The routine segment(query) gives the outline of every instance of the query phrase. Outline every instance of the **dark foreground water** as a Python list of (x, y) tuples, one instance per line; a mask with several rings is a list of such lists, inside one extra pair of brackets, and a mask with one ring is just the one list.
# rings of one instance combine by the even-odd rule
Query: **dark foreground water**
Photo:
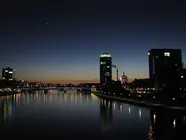
[(113, 137), (128, 140), (152, 140), (159, 139), (163, 140), (180, 139), (186, 139), (186, 114), (179, 112), (173, 112), (165, 110), (150, 109), (119, 102), (97, 98), (94, 94), (78, 93), (74, 91), (69, 91), (65, 93), (53, 90), (46, 93), (42, 91), (37, 91), (33, 94), (27, 93), (23, 93), (8, 97), (0, 97), (0, 136), (2, 140), (22, 138), (26, 139), (37, 139), (41, 138), (52, 139), (70, 139), (85, 138), (89, 139), (100, 138), (105, 138), (110, 139)]

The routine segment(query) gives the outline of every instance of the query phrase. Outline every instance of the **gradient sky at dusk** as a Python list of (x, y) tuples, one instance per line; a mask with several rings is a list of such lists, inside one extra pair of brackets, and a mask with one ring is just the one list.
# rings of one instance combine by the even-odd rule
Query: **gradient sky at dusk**
[[(185, 4), (178, 1), (138, 1), (98, 0), (62, 0), (57, 2), (53, 0), (47, 1), (27, 1), (18, 3), (18, 1), (2, 3), (2, 8), (0, 12), (1, 21), (0, 24), (0, 45), (1, 49), (0, 62), (0, 68), (8, 66), (16, 68), (16, 75), (18, 79), (23, 79), (31, 81), (44, 81), (59, 82), (65, 80), (99, 80), (99, 55), (103, 52), (108, 52), (112, 54), (113, 58), (113, 63), (118, 66), (120, 74), (124, 71), (130, 79), (136, 78), (144, 78), (148, 77), (148, 57), (147, 53), (150, 48), (178, 48), (182, 49), (183, 61), (186, 60), (186, 13)], [(115, 71), (113, 76), (115, 77)]]

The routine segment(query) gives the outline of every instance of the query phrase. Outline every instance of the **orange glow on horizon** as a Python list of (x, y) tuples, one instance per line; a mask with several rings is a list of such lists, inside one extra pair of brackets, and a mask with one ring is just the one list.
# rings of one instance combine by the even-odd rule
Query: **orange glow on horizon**
[[(40, 80), (42, 81), (37, 81), (31, 80), (29, 81), (28, 79), (28, 82), (36, 82), (45, 84), (49, 83), (58, 84), (66, 84), (70, 83), (73, 84), (88, 83), (99, 83), (99, 80), (48, 80), (44, 81)], [(25, 81), (27, 81), (26, 79)]]

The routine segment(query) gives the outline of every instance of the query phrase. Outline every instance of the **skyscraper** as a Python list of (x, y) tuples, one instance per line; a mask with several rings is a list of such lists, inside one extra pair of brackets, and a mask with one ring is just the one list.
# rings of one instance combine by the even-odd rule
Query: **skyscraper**
[(156, 88), (165, 87), (169, 85), (170, 86), (171, 84), (175, 86), (179, 81), (180, 79), (180, 74), (179, 76), (180, 71), (182, 68), (182, 57), (181, 50), (179, 49), (152, 49), (148, 52), (149, 58), (149, 78), (153, 81), (155, 89)]
[(112, 59), (111, 54), (107, 53), (102, 53), (100, 56), (100, 84), (102, 85), (106, 85), (111, 84), (112, 80)]
[(5, 80), (10, 81), (14, 80), (15, 74), (15, 70), (9, 67), (5, 68), (3, 68), (2, 71), (2, 79)]

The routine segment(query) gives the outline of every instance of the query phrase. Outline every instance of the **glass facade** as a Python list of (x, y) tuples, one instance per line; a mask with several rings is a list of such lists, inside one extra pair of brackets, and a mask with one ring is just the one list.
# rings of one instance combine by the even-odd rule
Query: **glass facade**
[(100, 57), (100, 82), (102, 85), (106, 85), (112, 82), (112, 59), (111, 54), (105, 53), (103, 54), (101, 54)]

